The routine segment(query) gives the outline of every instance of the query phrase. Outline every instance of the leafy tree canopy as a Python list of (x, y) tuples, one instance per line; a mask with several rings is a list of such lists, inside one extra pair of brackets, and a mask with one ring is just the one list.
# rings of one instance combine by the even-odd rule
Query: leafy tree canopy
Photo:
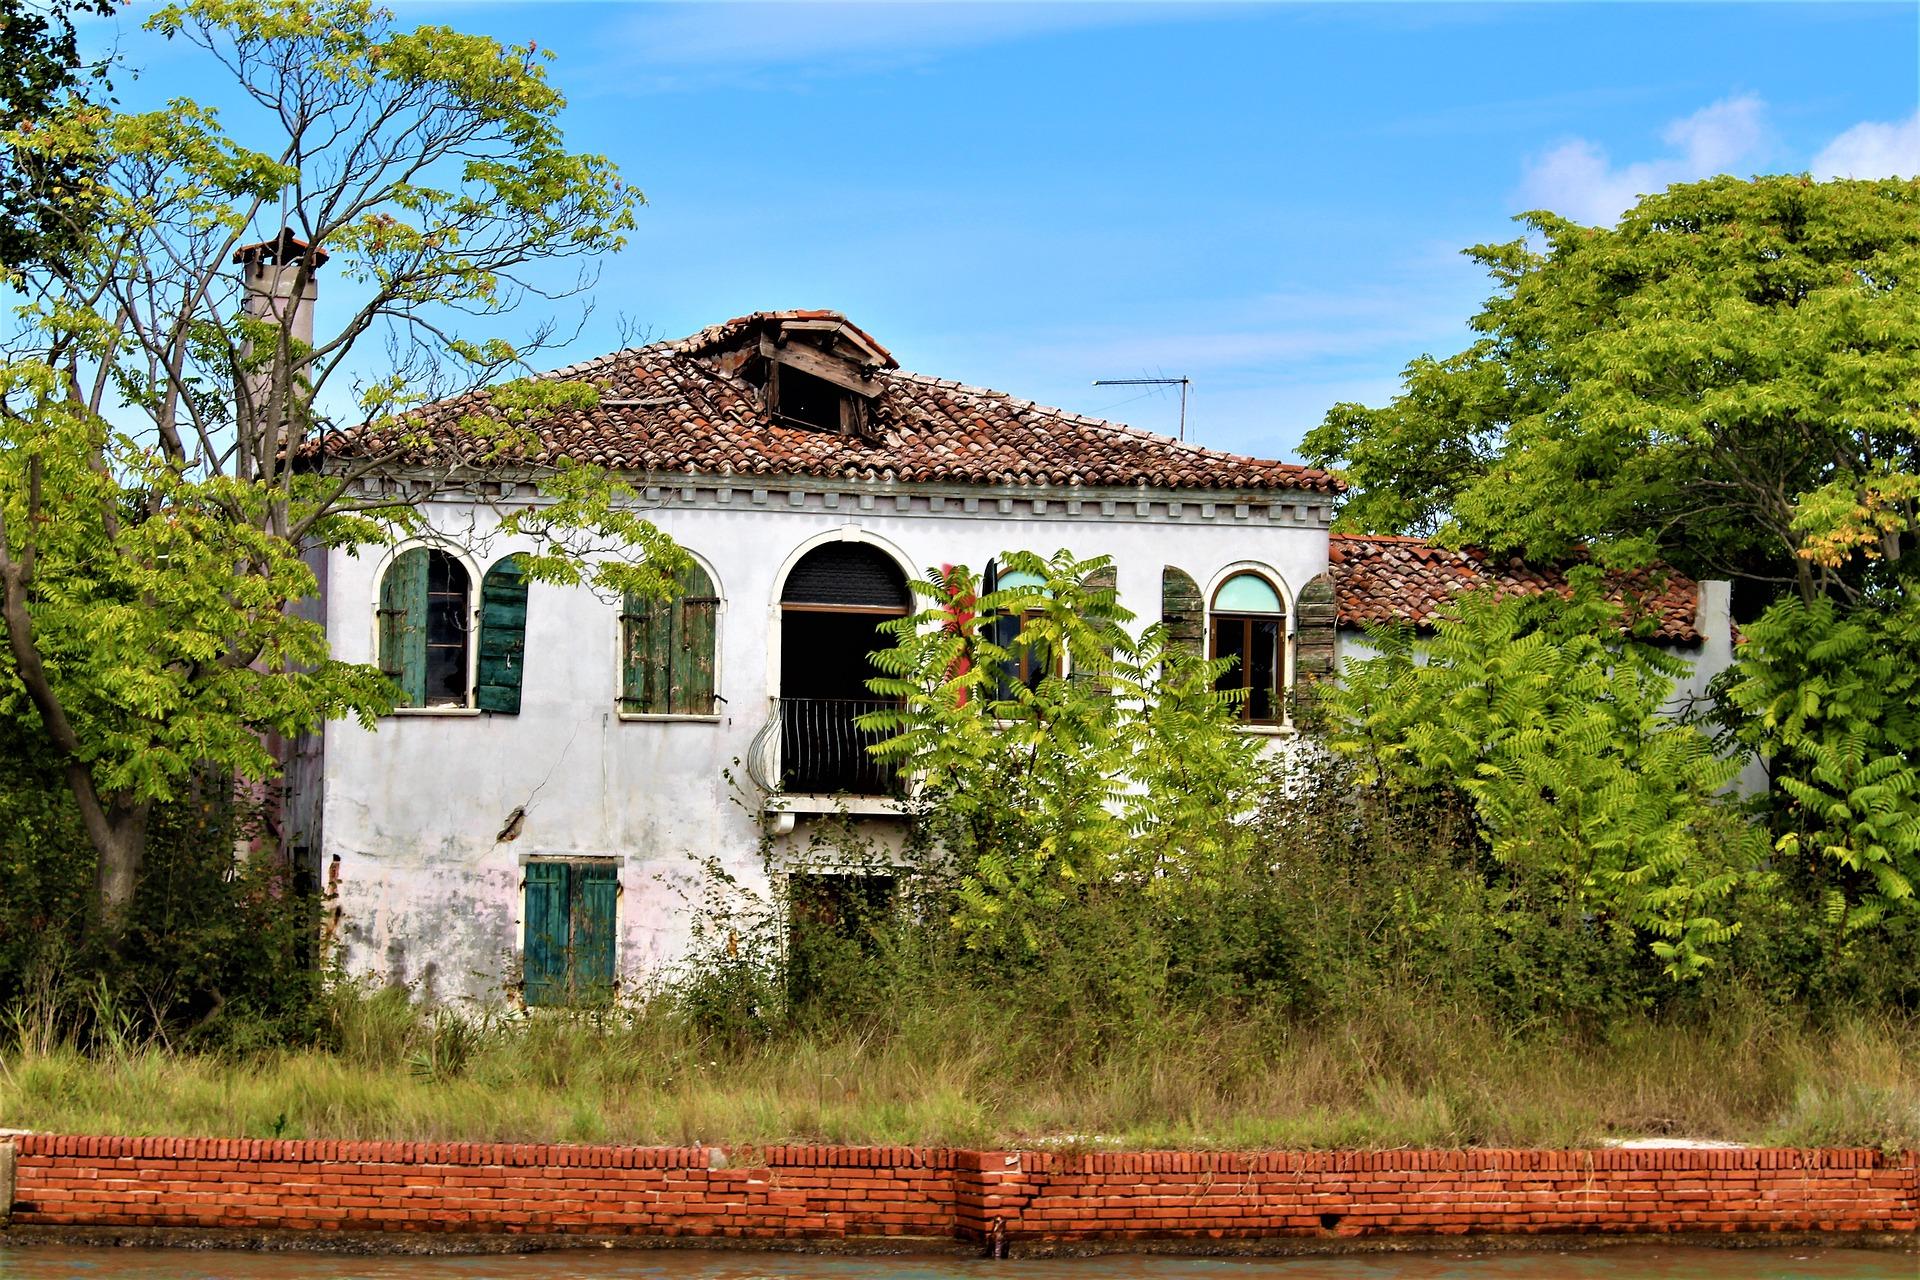
[[(106, 64), (85, 65), (79, 52), (74, 14), (106, 15), (112, 13), (118, 0), (0, 0), (0, 134), (45, 116), (89, 88), (104, 83)], [(13, 267), (60, 255), (73, 247), (71, 207), (60, 203), (90, 164), (90, 157), (74, 156), (55, 163), (18, 147), (0, 147), (0, 267)]]
[[(388, 709), (394, 692), (376, 670), (331, 661), (321, 625), (292, 607), (317, 589), (306, 549), (380, 544), (427, 529), (426, 503), (451, 491), (484, 501), (490, 475), (536, 479), (538, 497), (498, 511), (498, 534), (533, 543), (521, 565), (542, 581), (664, 592), (680, 555), (610, 476), (566, 462), (534, 469), (519, 461), (542, 413), (593, 398), (592, 388), (520, 376), (553, 336), (549, 325), (513, 342), (484, 331), (524, 299), (577, 293), (592, 282), (575, 264), (619, 247), (640, 199), (604, 157), (568, 151), (558, 123), (565, 99), (546, 77), (547, 54), (434, 25), (408, 30), (363, 0), (191, 0), (155, 12), (148, 26), (199, 49), (193, 66), (234, 83), (250, 106), (221, 115), (186, 97), (147, 113), (65, 101), (5, 137), (49, 173), (77, 166), (85, 175), (54, 202), (73, 253), (11, 272), (6, 281), (23, 298), (0, 377), (0, 713), (36, 718), (99, 856), (98, 905), (111, 926), (133, 901), (149, 813), (210, 769), (261, 779), (276, 768), (259, 735), (301, 733), (342, 715), (368, 719)], [(468, 446), (435, 467), (406, 461), (421, 434), (409, 412), (430, 399), (472, 391)], [(313, 466), (314, 448), (339, 428), (359, 428), (366, 448)], [(298, 307), (325, 257), (326, 305)], [(278, 246), (268, 260), (234, 264), (262, 241)]]
[(1545, 211), (1523, 215), (1528, 238), (1467, 251), (1490, 271), (1499, 288), (1472, 322), (1478, 340), (1451, 358), (1420, 357), (1405, 370), (1402, 393), (1384, 407), (1338, 404), (1302, 447), (1311, 462), (1341, 468), (1355, 487), (1340, 516), (1351, 530), (1429, 534), (1554, 559), (1585, 543), (1613, 563), (1643, 563), (1657, 556), (1699, 576), (1736, 578), (1752, 600), (1786, 591), (1851, 600), (1892, 580), (1888, 567), (1913, 557), (1920, 504), (1920, 180), (1815, 182), (1791, 176), (1698, 181), (1644, 199), (1612, 228), (1584, 227)]

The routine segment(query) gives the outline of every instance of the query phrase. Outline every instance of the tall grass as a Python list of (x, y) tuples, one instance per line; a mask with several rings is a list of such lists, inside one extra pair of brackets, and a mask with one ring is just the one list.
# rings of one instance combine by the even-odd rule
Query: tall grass
[(332, 1050), (267, 1049), (243, 1056), (195, 1054), (127, 1041), (88, 1052), (24, 1040), (0, 1053), (0, 1125), (61, 1132), (419, 1140), (762, 1144), (789, 1141), (1152, 1148), (1587, 1146), (1611, 1138), (1667, 1135), (1764, 1143), (1920, 1147), (1920, 1025), (1895, 1015), (1846, 1015), (1823, 1027), (1749, 1000), (1705, 1020), (1616, 1019), (1602, 1032), (1507, 1032), (1474, 1011), (1386, 992), (1365, 1009), (1304, 1023), (1266, 1016), (1202, 1017), (1177, 1011), (1142, 1020), (1093, 1051), (1063, 1047), (1062, 1028), (1008, 1014), (1003, 1003), (962, 991), (950, 998), (762, 1038), (709, 1036), (667, 1001), (623, 1011), (464, 1016), (410, 1005), (401, 992), (336, 997), (330, 1013)]

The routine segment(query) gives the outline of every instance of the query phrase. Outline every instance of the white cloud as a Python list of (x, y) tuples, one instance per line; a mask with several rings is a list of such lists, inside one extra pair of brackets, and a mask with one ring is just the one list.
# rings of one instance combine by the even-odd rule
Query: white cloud
[(1546, 208), (1586, 224), (1609, 224), (1644, 195), (1655, 193), (1674, 183), (1712, 176), (1757, 155), (1766, 144), (1765, 104), (1758, 96), (1749, 94), (1722, 100), (1667, 125), (1660, 135), (1671, 151), (1662, 157), (1615, 166), (1604, 149), (1588, 139), (1573, 139), (1555, 148), (1531, 164), (1521, 184), (1527, 207)]
[(1920, 176), (1920, 110), (1904, 122), (1862, 122), (1841, 133), (1818, 154), (1810, 168), (1816, 179), (1842, 178), (1871, 179), (1893, 177), (1909, 178)]

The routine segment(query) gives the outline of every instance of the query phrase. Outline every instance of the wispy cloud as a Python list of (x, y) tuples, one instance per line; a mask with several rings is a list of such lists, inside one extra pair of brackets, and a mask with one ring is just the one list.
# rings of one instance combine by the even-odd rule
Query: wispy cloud
[(1920, 176), (1920, 109), (1905, 121), (1860, 123), (1841, 133), (1818, 154), (1811, 167), (1815, 178), (1858, 178), (1865, 179), (1895, 177), (1909, 178)]
[(624, 88), (656, 91), (708, 86), (717, 82), (773, 84), (771, 77), (819, 77), (918, 66), (947, 54), (1061, 32), (1179, 20), (1232, 11), (1232, 7), (1156, 4), (873, 3), (856, 1), (829, 3), (670, 4), (630, 12), (608, 32), (600, 51), (607, 66), (625, 70)]
[(1714, 175), (1762, 155), (1769, 140), (1764, 102), (1757, 95), (1747, 94), (1720, 101), (1667, 125), (1660, 135), (1669, 152), (1653, 159), (1616, 165), (1602, 146), (1580, 137), (1561, 144), (1531, 163), (1521, 185), (1527, 207), (1546, 208), (1583, 223), (1609, 224), (1644, 195), (1655, 193), (1674, 183)]

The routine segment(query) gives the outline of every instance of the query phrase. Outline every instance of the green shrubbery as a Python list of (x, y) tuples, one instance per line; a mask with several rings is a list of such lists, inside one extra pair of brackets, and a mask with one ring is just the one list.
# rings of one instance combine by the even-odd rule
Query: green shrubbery
[[(1766, 848), (1759, 823), (1715, 790), (1729, 769), (1694, 728), (1664, 718), (1671, 673), (1600, 612), (1468, 603), (1431, 638), (1380, 640), (1381, 656), (1316, 706), (1327, 727), (1276, 758), (1236, 728), (1234, 696), (1213, 691), (1220, 670), (1151, 629), (1133, 638), (1097, 561), (1017, 559), (1043, 585), (978, 598), (964, 569), (921, 584), (932, 606), (884, 657), (889, 757), (921, 778), (903, 844), (857, 818), (809, 823), (810, 847), (770, 856), (766, 889), (714, 874), (695, 899), (698, 951), (683, 971), (611, 1005), (569, 1011), (453, 1010), (319, 976), (299, 950), (313, 923), (302, 900), (233, 855), (239, 813), (217, 807), (158, 836), (142, 932), (119, 960), (57, 951), (86, 900), (84, 846), (59, 808), (33, 809), (30, 788), (7, 792), (14, 834), (0, 843), (12, 885), (0, 974), (15, 1026), (0, 1068), (0, 1117), (35, 1127), (475, 1139), (1008, 1142), (1064, 1135), (1136, 1145), (1588, 1144), (1617, 1133), (1909, 1145), (1920, 1141), (1920, 988), (1897, 916), (1849, 927), (1818, 909), (1831, 887)], [(1031, 682), (1006, 678), (1024, 648)]]

